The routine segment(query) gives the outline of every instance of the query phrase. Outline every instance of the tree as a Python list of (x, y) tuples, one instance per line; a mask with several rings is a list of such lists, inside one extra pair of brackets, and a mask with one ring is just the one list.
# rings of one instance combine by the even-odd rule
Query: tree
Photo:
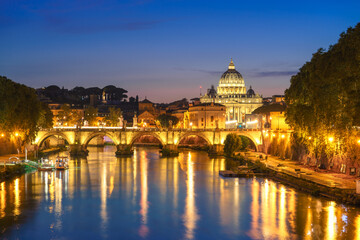
[(225, 156), (230, 157), (232, 157), (234, 153), (242, 148), (242, 142), (240, 137), (235, 134), (228, 134), (224, 142), (224, 152)]
[(0, 76), (0, 131), (4, 132), (9, 137), (11, 136), (16, 139), (20, 151), (26, 142), (29, 142), (34, 139), (38, 130), (38, 122), (40, 117), (41, 107), (40, 102), (37, 97), (35, 90), (24, 85), (16, 83), (5, 77)]
[(38, 126), (41, 128), (52, 128), (53, 126), (53, 114), (49, 108), (47, 104), (43, 103), (41, 103), (41, 108), (40, 117), (38, 121)]
[(109, 115), (105, 118), (106, 120), (107, 125), (112, 126), (117, 126), (119, 122), (119, 118), (121, 117), (122, 113), (121, 109), (119, 108), (110, 107), (109, 110)]
[(311, 61), (304, 64), (296, 75), (292, 76), (290, 88), (285, 91), (285, 99), (288, 107), (286, 113), (286, 119), (289, 125), (293, 127), (299, 146), (306, 146), (307, 151), (314, 154), (316, 158), (322, 161), (328, 160), (335, 154), (343, 155), (348, 153), (348, 147), (356, 138), (357, 132), (353, 126), (360, 126), (360, 83), (360, 23), (354, 28), (349, 28), (346, 33), (341, 34), (338, 43), (329, 47), (328, 52), (321, 48), (317, 52), (313, 54)]
[(177, 117), (165, 114), (162, 114), (158, 116), (157, 119), (159, 122), (161, 126), (161, 127), (166, 128), (168, 128), (170, 125), (170, 121), (172, 121), (172, 124), (173, 126), (177, 124), (179, 120)]
[(103, 91), (108, 95), (108, 99), (112, 101), (121, 101), (125, 98), (127, 98), (127, 95), (124, 93), (128, 93), (126, 92), (128, 91), (122, 88), (118, 88), (112, 85), (109, 85), (105, 87), (104, 86)]
[(98, 109), (91, 106), (89, 106), (85, 111), (84, 116), (85, 114), (84, 119), (89, 122), (87, 123), (91, 126), (93, 126), (97, 125), (97, 121)]
[(61, 107), (61, 109), (58, 114), (58, 122), (65, 126), (70, 126), (70, 122), (72, 121), (71, 117), (72, 119), (71, 109), (69, 105), (67, 104), (63, 104)]
[(243, 136), (239, 136), (241, 140), (241, 145), (240, 149), (241, 151), (245, 151), (248, 147), (250, 145), (250, 141), (248, 137)]

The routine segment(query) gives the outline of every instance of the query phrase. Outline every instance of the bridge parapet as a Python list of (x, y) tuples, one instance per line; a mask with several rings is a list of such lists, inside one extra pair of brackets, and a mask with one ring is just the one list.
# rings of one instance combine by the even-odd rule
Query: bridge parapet
[(254, 144), (257, 151), (259, 146), (263, 144), (263, 138), (261, 130), (245, 129), (171, 129), (149, 128), (126, 128), (126, 129), (119, 127), (56, 127), (51, 129), (42, 129), (39, 131), (34, 143), (39, 146), (41, 145), (43, 141), (52, 136), (63, 138), (70, 145), (72, 154), (79, 155), (83, 155), (87, 153), (87, 146), (92, 139), (99, 136), (106, 136), (110, 138), (117, 147), (117, 153), (121, 153), (125, 149), (131, 148), (136, 140), (143, 136), (152, 136), (159, 140), (162, 146), (178, 146), (183, 139), (190, 136), (197, 136), (203, 138), (212, 149), (220, 152), (226, 137), (228, 134), (233, 133), (248, 137)]

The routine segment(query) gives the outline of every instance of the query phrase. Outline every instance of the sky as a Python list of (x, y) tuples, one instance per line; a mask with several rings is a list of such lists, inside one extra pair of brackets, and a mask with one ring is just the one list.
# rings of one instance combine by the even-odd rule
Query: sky
[(277, 94), (283, 94), (290, 84), (290, 79), (304, 63), (310, 60), (314, 52), (337, 42), (340, 33), (360, 22), (360, 1), (273, 1), (257, 0), (249, 1), (237, 0), (233, 1), (193, 0), (189, 1), (175, 0), (162, 1), (142, 0), (0, 0), (0, 74), (20, 83), (36, 88), (52, 85), (56, 85), (70, 89), (76, 86), (91, 87), (103, 87), (107, 85), (113, 85), (129, 90), (128, 96), (139, 96), (140, 101), (146, 97), (153, 102), (169, 102), (180, 99), (198, 97), (202, 85), (202, 94), (212, 85), (217, 86), (222, 73), (226, 71), (231, 58), (233, 58), (236, 68), (243, 75), (247, 88), (251, 85), (254, 90), (265, 97)]

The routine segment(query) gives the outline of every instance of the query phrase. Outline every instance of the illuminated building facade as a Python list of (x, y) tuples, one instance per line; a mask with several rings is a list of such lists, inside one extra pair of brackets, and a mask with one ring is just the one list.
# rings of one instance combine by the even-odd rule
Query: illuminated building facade
[(207, 91), (209, 92), (200, 98), (201, 103), (206, 103), (213, 102), (224, 105), (226, 108), (226, 118), (227, 128), (232, 127), (238, 127), (245, 122), (245, 114), (250, 114), (254, 110), (259, 107), (263, 105), (262, 101), (262, 97), (254, 91), (251, 87), (247, 90), (245, 84), (244, 80), (242, 75), (236, 70), (232, 58), (227, 71), (223, 73), (220, 79), (219, 84), (216, 91), (213, 87)]
[[(197, 105), (189, 107), (188, 114), (188, 121), (185, 121), (186, 128), (205, 128), (209, 129), (214, 128), (218, 128), (222, 129), (225, 128), (226, 108), (224, 105), (219, 104), (211, 102), (212, 103), (204, 103)], [(186, 119), (186, 114), (185, 117)]]

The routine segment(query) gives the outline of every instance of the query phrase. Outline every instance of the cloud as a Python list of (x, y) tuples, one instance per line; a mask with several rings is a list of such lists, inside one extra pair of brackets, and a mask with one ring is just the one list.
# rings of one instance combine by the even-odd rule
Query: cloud
[(248, 75), (250, 75), (254, 77), (273, 77), (290, 76), (294, 75), (299, 71), (261, 71), (257, 72), (254, 72)]
[(206, 73), (213, 76), (220, 76), (222, 75), (224, 71), (207, 70), (199, 69), (192, 69), (178, 68), (174, 68), (175, 70), (184, 71), (192, 71)]

